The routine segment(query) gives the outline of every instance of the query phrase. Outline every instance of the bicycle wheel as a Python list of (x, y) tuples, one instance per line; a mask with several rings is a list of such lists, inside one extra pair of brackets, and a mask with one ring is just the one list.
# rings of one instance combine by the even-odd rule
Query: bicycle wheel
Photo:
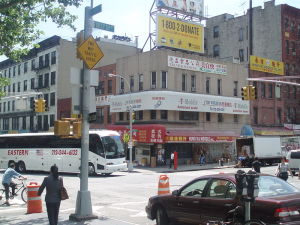
[(24, 188), (21, 193), (21, 197), (24, 202), (27, 203), (27, 188)]

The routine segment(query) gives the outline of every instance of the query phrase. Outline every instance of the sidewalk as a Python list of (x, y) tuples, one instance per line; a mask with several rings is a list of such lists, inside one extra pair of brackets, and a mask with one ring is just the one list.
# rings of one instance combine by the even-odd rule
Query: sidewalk
[(154, 168), (141, 166), (136, 166), (134, 167), (134, 171), (143, 172), (150, 171), (158, 173), (172, 173), (176, 172), (195, 171), (201, 170), (220, 169), (234, 167), (236, 163), (232, 162), (228, 162), (230, 163), (224, 163), (223, 166), (221, 166), (217, 163), (208, 163), (200, 166), (200, 164), (184, 165), (179, 165), (177, 169), (175, 171), (173, 168), (169, 168), (169, 166), (159, 166)]

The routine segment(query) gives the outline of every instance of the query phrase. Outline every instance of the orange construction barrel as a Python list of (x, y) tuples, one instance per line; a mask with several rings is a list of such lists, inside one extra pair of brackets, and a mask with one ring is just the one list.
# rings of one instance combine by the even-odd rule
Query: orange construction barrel
[(168, 194), (170, 193), (169, 182), (169, 177), (166, 175), (160, 175), (159, 179), (158, 188), (158, 195)]
[(39, 183), (34, 182), (30, 182), (28, 186), (27, 184), (27, 212), (28, 214), (35, 213), (41, 213), (42, 211), (42, 203), (41, 196), (37, 196), (40, 185), (37, 184)]

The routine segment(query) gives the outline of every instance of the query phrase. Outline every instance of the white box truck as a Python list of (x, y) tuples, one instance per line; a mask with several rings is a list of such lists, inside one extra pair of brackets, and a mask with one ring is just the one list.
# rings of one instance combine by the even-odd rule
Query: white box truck
[(238, 138), (236, 141), (237, 157), (241, 159), (242, 159), (242, 166), (251, 167), (252, 162), (253, 162), (255, 157), (257, 157), (262, 164), (265, 165), (271, 165), (275, 163), (279, 163), (281, 159), (282, 155), (281, 145), (281, 141), (279, 136), (266, 136), (262, 137), (258, 136), (260, 137)]

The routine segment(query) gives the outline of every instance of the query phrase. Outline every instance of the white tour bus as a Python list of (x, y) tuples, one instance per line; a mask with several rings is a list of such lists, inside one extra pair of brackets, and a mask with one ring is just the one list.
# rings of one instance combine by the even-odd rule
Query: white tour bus
[[(55, 163), (58, 167), (60, 172), (78, 173), (79, 171), (81, 154), (81, 139), (60, 138), (54, 135), (54, 133), (24, 133), (20, 134), (8, 134), (0, 135), (0, 169), (6, 169), (11, 162), (15, 162), (17, 171), (21, 173), (28, 171), (50, 171), (50, 167)], [(125, 158), (124, 148), (118, 132), (110, 130), (91, 130), (89, 133), (89, 175), (99, 173), (108, 175), (117, 171), (127, 171), (127, 164)]]

